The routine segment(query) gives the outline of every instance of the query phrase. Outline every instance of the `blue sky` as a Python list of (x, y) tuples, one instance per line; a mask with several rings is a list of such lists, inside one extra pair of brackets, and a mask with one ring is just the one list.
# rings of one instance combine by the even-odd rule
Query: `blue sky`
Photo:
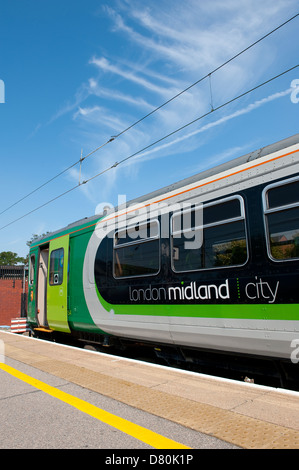
[[(8, 207), (80, 159), (81, 149), (85, 156), (187, 87), (275, 28), (298, 12), (298, 2), (294, 0), (210, 0), (158, 0), (106, 0), (63, 0), (3, 0), (0, 5), (0, 78), (5, 84), (4, 102), (0, 103), (1, 162), (0, 210), (0, 251), (13, 251), (24, 257), (28, 250), (26, 243), (33, 235), (56, 230), (76, 220), (92, 215), (105, 204), (117, 204), (119, 194), (129, 200), (180, 180), (208, 168), (299, 132), (299, 104), (291, 101), (291, 82), (299, 78), (299, 68), (200, 120), (144, 152), (29, 215), (25, 214), (77, 185), (79, 181), (79, 164), (8, 210)], [(81, 180), (86, 180), (202, 115), (298, 63), (299, 21), (298, 17), (288, 24), (197, 85), (90, 156), (82, 163)]]

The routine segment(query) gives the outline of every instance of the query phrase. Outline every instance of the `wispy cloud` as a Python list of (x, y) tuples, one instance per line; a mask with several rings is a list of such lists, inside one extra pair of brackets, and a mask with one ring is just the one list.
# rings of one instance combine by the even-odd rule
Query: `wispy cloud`
[(232, 0), (227, 2), (217, 1), (203, 3), (195, 0), (190, 0), (184, 3), (173, 1), (171, 11), (168, 2), (159, 1), (159, 4), (141, 8), (139, 2), (119, 2), (117, 11), (110, 7), (104, 8), (113, 22), (114, 30), (122, 34), (134, 44), (140, 46), (153, 54), (153, 60), (168, 60), (177, 67), (184, 67), (190, 71), (208, 71), (207, 68), (213, 68), (248, 44), (253, 39), (257, 39), (258, 31), (267, 29), (271, 24), (271, 20), (277, 13), (287, 9), (289, 1), (278, 0), (274, 6), (272, 1), (268, 0), (262, 3), (257, 0), (244, 0), (238, 1)]
[(41, 127), (41, 123), (38, 123), (35, 127), (33, 131), (29, 134), (28, 138), (27, 138), (28, 140), (34, 137), (38, 132)]
[(95, 105), (91, 107), (80, 107), (73, 116), (75, 120), (79, 117), (84, 119), (85, 123), (89, 124), (89, 125), (101, 127), (101, 133), (105, 129), (109, 128), (109, 132), (119, 133), (125, 128), (126, 124), (117, 114), (113, 114), (103, 107)]
[[(170, 10), (168, 0), (143, 6), (135, 0), (116, 0), (102, 7), (102, 12), (111, 21), (111, 33), (127, 47), (114, 49), (114, 54), (105, 54), (105, 47), (101, 47), (101, 54), (92, 56), (89, 61), (93, 74), (79, 92), (74, 102), (61, 108), (56, 117), (71, 110), (76, 123), (86, 130), (88, 138), (93, 134), (99, 143), (106, 141), (108, 136), (122, 131), (170, 98), (217, 67), (279, 24), (282, 18), (290, 15), (289, 7), (294, 7), (294, 0), (277, 0), (274, 5), (272, 0), (234, 0), (206, 2), (191, 0), (184, 2), (173, 0)], [(124, 134), (113, 143), (113, 147), (94, 159), (100, 170), (107, 165), (135, 152), (210, 110), (212, 105), (216, 107), (258, 83), (266, 71), (269, 78), (272, 69), (277, 67), (275, 60), (277, 52), (275, 44), (271, 48), (266, 40), (185, 93)], [(273, 93), (239, 109), (220, 116), (217, 120), (203, 124), (191, 133), (186, 128), (183, 134), (173, 137), (130, 160), (126, 166), (127, 171), (137, 172), (139, 163), (177, 152), (181, 149), (186, 153), (201, 145), (199, 138), (204, 133), (249, 113), (288, 94), (289, 89), (279, 93)], [(119, 176), (117, 169), (105, 178), (111, 178), (111, 189)]]
[[(255, 101), (231, 113), (225, 115), (216, 120), (203, 125), (197, 129), (193, 131), (165, 142), (139, 154), (131, 158), (121, 166), (122, 171), (128, 169), (136, 174), (138, 173), (138, 166), (149, 161), (171, 155), (171, 149), (175, 148), (175, 153), (181, 148), (180, 144), (184, 143), (184, 150), (194, 148), (194, 144), (186, 145), (186, 142), (193, 139), (200, 134), (207, 132), (214, 128), (221, 126), (232, 120), (250, 113), (274, 101), (287, 96), (292, 92), (293, 88), (289, 88), (280, 92), (274, 93), (264, 98)], [(253, 149), (250, 141), (250, 147), (248, 142), (242, 146), (234, 146), (226, 150), (215, 155), (211, 158), (199, 161), (196, 165), (190, 166), (184, 165), (184, 173), (181, 168), (177, 173), (176, 177), (182, 179), (185, 174), (195, 174), (196, 172), (205, 170)], [(116, 170), (108, 171), (105, 175), (105, 180), (104, 184), (105, 190), (103, 194), (110, 194), (114, 184), (117, 180), (119, 168)], [(123, 145), (118, 143), (112, 154), (118, 153), (122, 159), (131, 155), (125, 151), (129, 152), (131, 147), (128, 145), (124, 147)], [(97, 201), (96, 192), (83, 187), (84, 194), (91, 200)], [(101, 169), (105, 170), (110, 167), (109, 152), (106, 156), (106, 160), (102, 161), (102, 165)], [(74, 174), (78, 180), (78, 171), (76, 170)], [(199, 148), (201, 144), (197, 142), (196, 147)]]
[(97, 97), (101, 97), (107, 99), (119, 102), (124, 102), (141, 108), (151, 110), (155, 107), (149, 103), (144, 99), (140, 97), (135, 98), (135, 97), (128, 94), (123, 93), (117, 90), (101, 87), (96, 80), (92, 78), (89, 80), (90, 90), (90, 94), (91, 94)]
[(99, 58), (93, 58), (89, 63), (96, 65), (100, 69), (106, 72), (109, 72), (113, 74), (118, 75), (123, 78), (152, 92), (154, 92), (163, 96), (167, 95), (169, 93), (169, 89), (164, 87), (158, 86), (154, 83), (138, 75), (135, 71), (131, 71), (125, 70), (119, 66), (114, 65), (110, 63), (107, 59), (103, 57)]
[(234, 112), (224, 116), (215, 121), (209, 123), (204, 125), (198, 129), (183, 135), (163, 144), (141, 153), (128, 162), (128, 164), (133, 164), (132, 160), (136, 160), (141, 159), (145, 162), (145, 157), (151, 158), (155, 158), (154, 154), (160, 152), (165, 149), (178, 144), (191, 138), (197, 135), (205, 132), (213, 128), (221, 125), (233, 119), (237, 118), (241, 116), (249, 113), (259, 108), (264, 105), (277, 99), (282, 98), (288, 95), (292, 92), (292, 88), (287, 88), (289, 89), (283, 91), (272, 94), (262, 99), (256, 101)]

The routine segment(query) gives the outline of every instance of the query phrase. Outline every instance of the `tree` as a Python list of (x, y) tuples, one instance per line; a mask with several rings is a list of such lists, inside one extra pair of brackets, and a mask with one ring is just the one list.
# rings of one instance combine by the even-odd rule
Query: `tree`
[(16, 253), (9, 251), (4, 251), (0, 253), (0, 265), (17, 265), (18, 263), (25, 264), (26, 264), (26, 258), (20, 257)]
[(42, 234), (42, 235), (33, 234), (30, 240), (26, 242), (27, 246), (29, 246), (30, 247), (32, 243), (36, 241), (38, 239), (47, 235), (51, 233), (52, 232), (47, 231), (47, 232)]

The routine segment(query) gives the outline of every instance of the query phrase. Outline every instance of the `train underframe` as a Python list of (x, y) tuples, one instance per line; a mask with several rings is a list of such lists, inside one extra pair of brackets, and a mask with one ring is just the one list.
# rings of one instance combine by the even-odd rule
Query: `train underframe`
[(103, 335), (81, 331), (74, 331), (70, 334), (57, 332), (51, 330), (33, 329), (31, 335), (38, 338), (78, 347), (88, 348), (96, 351), (144, 361), (208, 375), (253, 383), (273, 387), (299, 391), (299, 365), (288, 360), (275, 357), (265, 357), (232, 352), (227, 352), (204, 349), (196, 349), (180, 346), (132, 340), (117, 336)]

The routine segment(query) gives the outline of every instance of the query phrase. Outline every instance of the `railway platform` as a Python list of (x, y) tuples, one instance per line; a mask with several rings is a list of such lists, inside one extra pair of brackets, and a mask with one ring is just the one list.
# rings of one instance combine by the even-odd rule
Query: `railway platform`
[[(32, 387), (83, 411), (122, 430), (121, 426), (128, 422), (132, 423), (134, 419), (122, 421), (103, 410), (99, 411), (96, 400), (102, 396), (101, 405), (108, 399), (137, 412), (144, 413), (148, 416), (146, 423), (156, 416), (159, 420), (160, 431), (156, 434), (149, 430), (150, 425), (135, 427), (131, 423), (129, 434), (138, 440), (141, 435), (146, 448), (175, 448), (175, 442), (180, 442), (181, 449), (205, 447), (206, 448), (259, 449), (299, 449), (299, 393), (192, 373), (95, 352), (71, 347), (52, 342), (38, 340), (27, 336), (0, 331), (0, 406), (4, 413), (5, 399), (10, 397), (10, 384), (18, 379), (20, 383), (26, 383), (26, 392), (28, 397)], [(26, 422), (26, 432), (32, 433), (33, 443), (36, 418), (33, 411), (29, 414), (34, 422)], [(160, 439), (167, 427), (165, 423), (178, 427), (171, 437), (171, 431), (167, 431), (168, 437)], [(63, 392), (60, 381), (68, 384), (70, 393)], [(184, 437), (183, 429), (193, 434), (194, 440)], [(94, 394), (94, 404), (89, 404), (85, 397)], [(74, 396), (75, 387), (80, 388), (80, 393)], [(34, 408), (33, 395), (30, 395), (32, 407)], [(199, 435), (204, 437), (202, 441), (197, 440)], [(37, 374), (43, 374), (41, 380)], [(16, 390), (14, 397), (19, 396)], [(6, 423), (6, 429), (11, 425)], [(72, 401), (68, 402), (70, 396)]]

